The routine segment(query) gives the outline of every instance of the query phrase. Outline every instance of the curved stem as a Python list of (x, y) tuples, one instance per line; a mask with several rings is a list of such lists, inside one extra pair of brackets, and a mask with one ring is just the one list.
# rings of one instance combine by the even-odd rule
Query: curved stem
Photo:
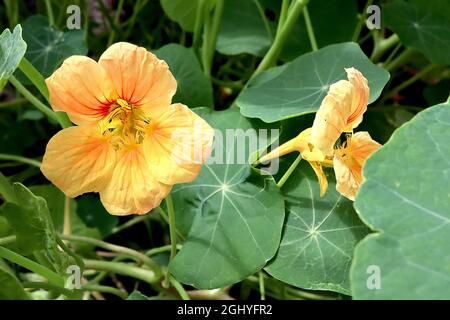
[(127, 221), (121, 225), (118, 226), (113, 228), (112, 233), (113, 234), (118, 233), (122, 231), (135, 225), (136, 224), (146, 220), (149, 219), (149, 215), (139, 215)]
[(183, 300), (190, 300), (190, 298), (189, 296), (182, 285), (171, 276), (169, 276), (169, 280), (172, 285), (178, 293)]
[(261, 300), (265, 300), (265, 289), (264, 276), (262, 271), (260, 271), (259, 274), (259, 284), (260, 298)]
[(122, 275), (132, 277), (145, 282), (152, 285), (158, 282), (161, 278), (156, 273), (151, 270), (140, 268), (124, 263), (94, 260), (85, 259), (87, 260), (83, 260), (86, 269), (92, 269), (101, 271), (105, 271)]
[(0, 238), (0, 246), (2, 246), (10, 244), (15, 242), (16, 240), (16, 236), (14, 235), (10, 235), (12, 236), (8, 236), (6, 237)]
[(268, 37), (270, 40), (271, 41), (273, 40), (273, 36), (271, 28), (268, 20), (265, 14), (264, 9), (261, 5), (259, 1), (260, 0), (254, 0), (254, 2), (263, 21)]
[(86, 291), (94, 291), (99, 292), (112, 294), (117, 296), (123, 299), (127, 299), (128, 295), (127, 293), (119, 289), (112, 287), (100, 285), (91, 284), (87, 284), (82, 286), (81, 290)]
[(311, 45), (311, 47), (313, 51), (317, 51), (318, 49), (318, 47), (314, 32), (307, 7), (306, 5), (303, 10), (303, 12), (305, 20), (306, 27), (308, 35)]
[(4, 247), (0, 246), (0, 257), (10, 261), (19, 265), (44, 277), (51, 283), (60, 287), (64, 287), (65, 282), (63, 278), (53, 271), (25, 257)]
[(400, 66), (406, 62), (415, 54), (415, 50), (411, 48), (407, 48), (396, 58), (390, 63), (384, 66), (387, 70), (391, 72), (395, 70)]
[(91, 244), (104, 249), (123, 254), (136, 259), (140, 261), (152, 269), (152, 272), (154, 272), (155, 276), (161, 276), (161, 269), (159, 265), (150, 258), (142, 253), (132, 249), (125, 247), (108, 243), (103, 241), (92, 238), (85, 237), (72, 235), (60, 235), (61, 239), (69, 241), (77, 242), (81, 242)]
[(198, 3), (198, 7), (197, 7), (195, 24), (194, 29), (193, 40), (193, 44), (192, 46), (194, 51), (198, 56), (198, 51), (200, 46), (202, 30), (203, 23), (204, 17), (204, 8), (206, 1), (204, 0), (200, 0)]
[(176, 232), (175, 215), (173, 203), (172, 199), (170, 195), (167, 195), (169, 196), (165, 199), (167, 206), (169, 222), (170, 237), (171, 245), (171, 252), (170, 257), (172, 260), (175, 256), (177, 252), (177, 239)]
[(277, 185), (280, 189), (285, 183), (298, 165), (302, 159), (302, 157), (300, 153), (298, 156), (285, 173), (282, 177), (277, 184)]
[(41, 164), (41, 162), (36, 160), (20, 156), (8, 154), (0, 154), (0, 160), (9, 160), (13, 161), (30, 165), (35, 167), (40, 168)]
[(375, 42), (375, 46), (371, 56), (370, 59), (374, 62), (378, 62), (380, 59), (385, 53), (387, 51), (399, 43), (399, 38), (396, 34), (392, 34), (389, 38), (380, 40)]
[(47, 13), (49, 20), (50, 25), (54, 26), (55, 22), (51, 2), (50, 0), (45, 0), (45, 2)]
[(289, 7), (290, 3), (290, 0), (282, 0), (281, 10), (280, 13), (277, 29), (277, 33), (281, 32), (282, 27), (283, 27), (286, 20)]

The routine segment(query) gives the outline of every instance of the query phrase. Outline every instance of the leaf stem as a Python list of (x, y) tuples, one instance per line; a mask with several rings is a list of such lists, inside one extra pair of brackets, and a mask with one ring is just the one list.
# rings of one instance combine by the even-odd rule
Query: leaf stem
[(19, 265), (42, 276), (47, 279), (50, 283), (54, 284), (60, 287), (64, 287), (65, 282), (64, 279), (53, 271), (35, 262), (4, 247), (0, 246), (0, 257), (10, 261)]
[(32, 65), (30, 61), (23, 57), (19, 65), (19, 68), (27, 77), (39, 91), (48, 102), (49, 100), (49, 92), (47, 87), (45, 83), (45, 79), (43, 77), (36, 68)]
[(285, 173), (282, 177), (277, 184), (277, 185), (280, 189), (285, 183), (298, 165), (302, 159), (302, 157), (300, 153), (298, 156)]
[(146, 220), (149, 219), (149, 215), (139, 215), (127, 221), (121, 225), (117, 226), (112, 229), (112, 234), (114, 234), (118, 233), (135, 225), (136, 224)]
[(400, 55), (388, 64), (384, 66), (387, 70), (391, 72), (395, 70), (410, 59), (416, 52), (414, 49), (410, 48), (406, 48)]
[(378, 40), (379, 39), (375, 38), (374, 49), (370, 58), (373, 62), (378, 62), (380, 59), (385, 53), (387, 51), (399, 43), (399, 37), (395, 34), (394, 34), (389, 37), (390, 38)]
[[(118, 29), (117, 25), (119, 24), (120, 18), (121, 13), (123, 8), (124, 0), (119, 0), (116, 13), (114, 19), (114, 23), (116, 27), (116, 29)], [(116, 34), (116, 32), (114, 28), (113, 30), (111, 30), (108, 40), (107, 46), (109, 47), (114, 41)]]
[(16, 236), (14, 235), (10, 235), (12, 236), (8, 236), (6, 237), (0, 238), (0, 246), (2, 246), (10, 244), (15, 242), (16, 240)]
[(273, 40), (273, 36), (271, 28), (268, 20), (265, 14), (264, 9), (261, 5), (259, 1), (260, 0), (254, 0), (254, 2), (263, 21), (268, 37), (270, 40), (271, 41)]
[(40, 168), (42, 162), (32, 159), (21, 156), (9, 154), (0, 154), (0, 160), (9, 160), (13, 161), (30, 165), (35, 167)]
[(128, 294), (122, 290), (113, 287), (101, 285), (91, 284), (86, 284), (82, 286), (81, 290), (86, 291), (94, 291), (99, 292), (112, 294), (117, 296), (125, 300), (128, 296)]
[(47, 13), (49, 20), (50, 25), (54, 26), (55, 25), (55, 21), (52, 7), (51, 2), (50, 0), (45, 0), (45, 2)]
[(367, 9), (373, 2), (373, 0), (368, 0), (365, 5), (363, 13), (360, 14), (359, 20), (354, 32), (352, 39), (353, 42), (357, 42), (359, 37), (362, 30), (362, 28), (366, 19), (367, 13)]
[(175, 215), (173, 203), (172, 199), (170, 195), (168, 195), (166, 199), (165, 199), (167, 207), (168, 212), (169, 224), (170, 235), (171, 247), (171, 252), (170, 257), (172, 260), (175, 256), (177, 252), (177, 239), (176, 232)]
[(171, 276), (169, 276), (169, 280), (172, 285), (178, 293), (183, 300), (190, 300), (190, 298), (181, 283), (180, 283), (175, 279)]
[(303, 10), (303, 13), (305, 21), (307, 31), (308, 35), (311, 45), (311, 47), (313, 51), (317, 51), (318, 49), (317, 41), (316, 40), (313, 27), (311, 22), (307, 6), (305, 6)]
[(261, 300), (265, 300), (265, 289), (264, 276), (262, 271), (260, 271), (259, 274), (259, 284), (260, 298)]
[(206, 2), (205, 0), (200, 0), (197, 7), (196, 16), (195, 26), (194, 27), (193, 42), (192, 46), (194, 51), (197, 56), (199, 56), (199, 49), (201, 40), (202, 30), (204, 18), (205, 11), (204, 7)]

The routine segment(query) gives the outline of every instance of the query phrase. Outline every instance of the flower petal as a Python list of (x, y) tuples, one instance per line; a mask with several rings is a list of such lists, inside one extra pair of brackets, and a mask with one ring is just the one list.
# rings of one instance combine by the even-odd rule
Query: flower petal
[(366, 160), (376, 150), (382, 146), (379, 143), (371, 139), (370, 135), (366, 132), (359, 132), (348, 138), (346, 147), (336, 150), (333, 161), (333, 164), (336, 177), (336, 190), (349, 199), (354, 201), (357, 193), (364, 179), (362, 174), (362, 170)]
[(61, 67), (56, 70), (46, 81), (50, 96), (50, 101), (52, 108), (56, 111), (63, 111), (67, 113), (72, 121), (78, 125), (94, 123), (104, 117), (108, 111), (111, 102), (117, 98), (113, 83), (104, 69), (93, 60), (87, 57), (81, 56), (71, 56), (65, 60)]
[(347, 119), (351, 113), (351, 109), (353, 98), (353, 86), (349, 81), (341, 80), (331, 85), (327, 95), (323, 100), (319, 109), (316, 114), (312, 127), (311, 138), (312, 143), (322, 151), (326, 155), (331, 154), (335, 143), (347, 125)]
[(170, 104), (172, 98), (176, 91), (177, 85), (176, 81), (169, 69), (167, 63), (159, 59), (153, 54), (149, 52), (144, 48), (129, 43), (119, 42), (109, 47), (102, 55), (99, 60), (99, 64), (105, 69), (113, 80), (117, 91), (120, 97), (129, 103), (147, 110), (152, 114), (158, 114), (164, 111)]
[(349, 81), (352, 85), (354, 89), (353, 92), (353, 98), (351, 108), (351, 113), (347, 120), (347, 125), (346, 132), (351, 132), (355, 128), (362, 122), (364, 113), (367, 109), (368, 101), (370, 92), (367, 79), (363, 76), (361, 72), (354, 68), (345, 69)]
[(171, 189), (171, 185), (166, 185), (159, 182), (152, 176), (149, 165), (146, 161), (143, 152), (142, 145), (133, 145), (131, 146), (126, 146), (121, 150), (113, 173), (109, 183), (100, 193), (101, 201), (108, 212), (114, 215), (145, 214), (155, 207), (159, 206), (163, 198), (167, 196)]
[(103, 137), (94, 127), (71, 127), (58, 132), (49, 142), (42, 163), (41, 170), (45, 176), (69, 197), (74, 197), (87, 192), (96, 192), (102, 189), (107, 183), (111, 175), (115, 160), (115, 152), (112, 147), (107, 138)]
[(175, 104), (170, 106), (168, 110), (159, 117), (151, 120), (150, 125), (148, 125), (145, 138), (143, 143), (146, 158), (150, 165), (153, 176), (159, 181), (166, 184), (172, 184), (189, 182), (195, 179), (199, 172), (202, 165), (211, 153), (214, 131), (204, 120), (187, 107), (181, 104)]

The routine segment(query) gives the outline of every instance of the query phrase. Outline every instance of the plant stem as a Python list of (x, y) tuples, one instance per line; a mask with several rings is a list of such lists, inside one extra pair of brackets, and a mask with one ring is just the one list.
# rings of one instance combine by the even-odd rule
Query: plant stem
[[(119, 0), (116, 13), (115, 15), (114, 22), (116, 29), (118, 29), (117, 25), (119, 24), (120, 18), (121, 13), (123, 8), (124, 0)], [(116, 32), (114, 28), (113, 30), (111, 30), (108, 40), (107, 47), (111, 46), (111, 45), (113, 42), (116, 35)]]
[(22, 98), (17, 98), (17, 99), (1, 102), (0, 103), (0, 108), (5, 108), (18, 106), (23, 104), (27, 102), (27, 100)]
[(48, 102), (49, 100), (49, 92), (47, 87), (45, 83), (45, 79), (43, 77), (35, 67), (24, 57), (23, 57), (19, 65), (19, 68), (25, 75), (33, 84), (39, 91)]
[(189, 296), (182, 285), (171, 276), (169, 276), (169, 280), (172, 285), (178, 293), (183, 300), (190, 300), (190, 298)]
[(254, 2), (263, 21), (269, 40), (271, 41), (273, 40), (273, 36), (272, 32), (271, 27), (267, 18), (265, 14), (264, 9), (261, 5), (259, 1), (260, 0), (254, 0)]
[(2, 246), (13, 243), (16, 241), (16, 236), (14, 235), (10, 235), (12, 236), (8, 236), (6, 237), (0, 238), (0, 246)]
[(71, 225), (71, 200), (70, 198), (66, 196), (65, 198), (64, 207), (64, 214), (63, 233), (65, 235), (70, 235), (71, 233), (72, 226)]
[(400, 66), (406, 62), (415, 54), (415, 50), (410, 48), (407, 48), (396, 58), (391, 62), (388, 64), (384, 66), (387, 70), (391, 72), (395, 70)]
[[(166, 245), (164, 246), (163, 246), (151, 249), (146, 252), (145, 255), (150, 256), (151, 256), (164, 252), (173, 250), (172, 249), (172, 245)], [(181, 249), (181, 245), (177, 245), (177, 250), (179, 250)]]
[(70, 235), (60, 235), (61, 239), (75, 242), (79, 242), (91, 244), (101, 248), (125, 255), (131, 257), (140, 261), (152, 269), (152, 273), (153, 271), (156, 277), (161, 275), (161, 269), (159, 265), (150, 258), (144, 254), (135, 250), (125, 247), (113, 244), (108, 243), (103, 241), (92, 238), (80, 236)]
[(283, 0), (282, 3), (279, 19), (276, 32), (277, 34), (281, 32), (281, 30), (284, 25), (287, 15), (290, 3), (290, 0)]
[(373, 2), (373, 0), (368, 0), (364, 8), (364, 12), (360, 14), (360, 18), (353, 34), (352, 39), (353, 42), (357, 42), (361, 32), (363, 26), (366, 19), (367, 13), (367, 9)]
[(32, 159), (21, 156), (8, 154), (0, 154), (0, 160), (8, 160), (15, 161), (21, 163), (27, 164), (35, 167), (40, 168), (42, 162)]
[(311, 45), (311, 47), (313, 51), (317, 51), (318, 49), (318, 47), (314, 32), (307, 7), (306, 5), (303, 10), (303, 13), (305, 20), (306, 27), (308, 35)]
[(0, 257), (10, 261), (19, 265), (42, 276), (47, 279), (50, 283), (54, 284), (60, 287), (64, 287), (65, 282), (63, 278), (51, 270), (29, 259), (10, 250), (0, 246)]
[(85, 259), (83, 261), (86, 269), (92, 269), (96, 270), (109, 272), (126, 276), (129, 276), (140, 280), (152, 285), (158, 282), (161, 277), (151, 270), (141, 268), (130, 265), (125, 263), (105, 261), (93, 260)]
[(165, 199), (167, 207), (168, 212), (169, 224), (170, 235), (171, 247), (171, 252), (170, 257), (172, 260), (175, 256), (177, 252), (177, 238), (176, 234), (175, 215), (174, 208), (172, 199), (170, 195), (168, 195), (166, 199)]
[(17, 201), (16, 196), (14, 190), (12, 186), (6, 177), (0, 172), (0, 194), (3, 198), (3, 201), (16, 203)]
[(277, 185), (280, 189), (285, 183), (298, 165), (302, 159), (302, 157), (300, 153), (298, 156), (285, 173), (282, 177), (277, 184)]
[(49, 0), (45, 0), (45, 2), (47, 13), (49, 20), (50, 25), (54, 26), (55, 24), (55, 23), (51, 1)]
[(390, 91), (383, 100), (384, 101), (392, 97), (402, 90), (409, 86), (430, 72), (440, 66), (435, 64), (430, 64), (419, 72), (414, 75), (414, 76), (403, 82), (399, 85)]
[(276, 35), (273, 43), (261, 62), (260, 63), (250, 79), (249, 82), (257, 75), (262, 72), (266, 70), (275, 64), (282, 49), (288, 37), (291, 33), (300, 14), (308, 2), (308, 0), (294, 0), (289, 11), (285, 22), (279, 31)]
[(119, 233), (120, 232), (135, 225), (136, 224), (146, 220), (149, 219), (149, 215), (139, 215), (129, 220), (123, 224), (119, 226), (113, 228), (112, 233), (113, 234)]
[(198, 8), (197, 6), (195, 25), (194, 27), (193, 42), (192, 46), (195, 53), (198, 57), (202, 31), (204, 17), (205, 11), (204, 13), (204, 8), (206, 1), (204, 0), (200, 0), (198, 3)]
[(265, 300), (265, 289), (264, 276), (262, 271), (260, 271), (259, 274), (259, 284), (260, 298), (261, 300)]
[(39, 110), (44, 113), (47, 117), (57, 122), (62, 126), (64, 126), (64, 124), (54, 111), (53, 111), (38, 99), (30, 92), (13, 76), (12, 75), (9, 79), (10, 82), (17, 90), (19, 92), (30, 102)]
[(380, 59), (385, 53), (387, 51), (397, 44), (398, 42), (399, 44), (399, 38), (395, 33), (388, 38), (387, 39), (375, 40), (375, 45), (374, 49), (370, 58), (373, 62), (378, 62)]
[(82, 286), (81, 290), (86, 291), (95, 291), (99, 292), (108, 293), (115, 295), (123, 299), (127, 299), (128, 295), (127, 293), (119, 289), (112, 287), (100, 285), (90, 284), (86, 284)]

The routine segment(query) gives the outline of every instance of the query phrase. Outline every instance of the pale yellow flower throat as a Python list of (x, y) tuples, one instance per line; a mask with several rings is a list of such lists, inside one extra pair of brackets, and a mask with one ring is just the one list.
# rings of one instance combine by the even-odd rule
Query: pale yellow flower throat
[(124, 145), (141, 144), (145, 136), (145, 127), (150, 124), (150, 118), (144, 114), (144, 112), (126, 101), (122, 99), (117, 99), (115, 103), (111, 105), (108, 115), (100, 121), (99, 125), (102, 135), (111, 137), (118, 147)]

